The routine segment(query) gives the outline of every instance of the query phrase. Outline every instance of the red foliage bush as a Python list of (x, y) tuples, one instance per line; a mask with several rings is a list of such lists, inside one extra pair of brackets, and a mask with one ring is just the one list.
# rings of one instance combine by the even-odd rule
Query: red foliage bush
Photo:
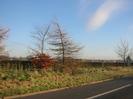
[(53, 60), (50, 58), (51, 57), (45, 54), (37, 54), (36, 56), (32, 58), (32, 64), (33, 64), (37, 67), (35, 68), (41, 69), (46, 68), (46, 69), (51, 65), (53, 64)]

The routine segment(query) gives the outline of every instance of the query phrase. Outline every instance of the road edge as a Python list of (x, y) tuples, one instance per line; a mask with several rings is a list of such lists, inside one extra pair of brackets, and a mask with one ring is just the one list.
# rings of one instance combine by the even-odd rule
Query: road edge
[[(52, 92), (59, 91), (67, 89), (73, 88), (75, 87), (63, 87), (65, 88), (60, 88), (47, 90), (36, 92), (24, 94), (20, 95), (10, 96), (5, 97), (2, 99), (7, 99), (20, 98), (28, 96), (35, 95), (39, 94)], [(97, 81), (92, 82), (80, 85), (81, 86), (89, 85), (94, 84), (102, 83), (102, 82), (114, 80), (115, 79), (112, 78), (108, 79)], [(78, 85), (77, 87), (79, 87)]]

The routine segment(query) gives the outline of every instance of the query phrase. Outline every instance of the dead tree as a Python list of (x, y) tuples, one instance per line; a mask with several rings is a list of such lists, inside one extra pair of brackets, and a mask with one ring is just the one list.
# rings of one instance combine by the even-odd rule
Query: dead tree
[(125, 40), (123, 41), (122, 39), (120, 43), (117, 47), (117, 48), (116, 52), (119, 57), (123, 60), (124, 66), (126, 66), (126, 58), (130, 56), (130, 50), (128, 42)]
[(3, 42), (6, 38), (7, 34), (9, 30), (9, 29), (4, 28), (0, 27), (0, 54), (1, 56), (5, 55), (5, 47), (3, 43), (5, 42)]
[(31, 48), (32, 52), (32, 55), (30, 57), (31, 61), (34, 66), (34, 68), (41, 69), (45, 68), (45, 69), (50, 66), (53, 62), (49, 55), (48, 56), (46, 52), (47, 38), (47, 34), (49, 33), (50, 25), (46, 26), (48, 27), (44, 27), (36, 28), (36, 30), (37, 31), (33, 32), (32, 38), (36, 41), (35, 46), (35, 48)]
[(50, 25), (46, 26), (48, 27), (44, 27), (36, 28), (36, 31), (32, 33), (32, 37), (34, 41), (35, 39), (35, 47), (34, 48), (30, 48), (32, 51), (34, 55), (39, 54), (44, 54), (45, 46), (46, 42), (45, 44), (47, 36), (48, 32), (49, 34)]

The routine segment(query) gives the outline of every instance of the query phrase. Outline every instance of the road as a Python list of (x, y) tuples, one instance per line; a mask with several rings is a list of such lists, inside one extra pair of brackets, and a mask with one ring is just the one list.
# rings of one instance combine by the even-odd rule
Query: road
[(126, 78), (121, 78), (116, 80), (108, 81), (96, 84), (81, 86), (83, 87), (70, 88), (58, 91), (52, 92), (44, 93), (28, 96), (16, 98), (14, 99), (133, 99), (133, 77), (124, 77)]

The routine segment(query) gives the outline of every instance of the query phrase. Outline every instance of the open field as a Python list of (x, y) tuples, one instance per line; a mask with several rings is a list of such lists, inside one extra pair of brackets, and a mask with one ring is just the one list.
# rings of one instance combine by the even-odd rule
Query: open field
[(45, 90), (53, 89), (58, 88), (69, 87), (73, 87), (80, 86), (84, 84), (88, 84), (92, 82), (108, 79), (113, 79), (129, 75), (133, 75), (133, 67), (116, 67), (110, 66), (112, 67), (80, 67), (77, 69), (76, 70), (73, 75), (68, 73), (60, 72), (55, 72), (51, 70), (30, 71), (26, 70), (14, 70), (0, 69), (0, 95), (3, 96), (9, 96), (23, 94), (35, 92)]

